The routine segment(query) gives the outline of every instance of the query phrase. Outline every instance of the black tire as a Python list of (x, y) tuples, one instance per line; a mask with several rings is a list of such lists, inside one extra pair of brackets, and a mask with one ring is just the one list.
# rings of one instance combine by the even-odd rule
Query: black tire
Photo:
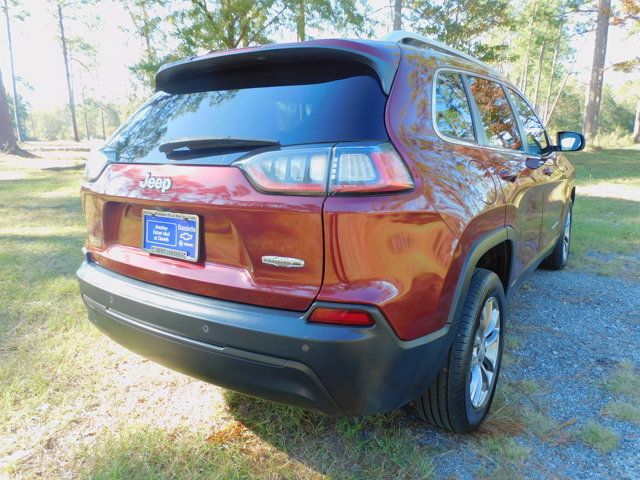
[[(420, 417), (434, 426), (453, 432), (468, 432), (478, 427), (489, 411), (493, 398), (500, 368), (504, 340), (503, 336), (506, 301), (502, 284), (498, 276), (493, 272), (483, 269), (475, 269), (466, 298), (464, 300), (463, 312), (457, 323), (457, 328), (447, 361), (433, 384), (414, 404)], [(499, 308), (497, 348), (497, 356), (492, 384), (488, 387), (486, 395), (482, 403), (475, 407), (471, 399), (471, 362), (475, 349), (476, 339), (483, 309), (491, 298), (495, 299)]]
[[(552, 270), (561, 270), (566, 266), (570, 252), (571, 236), (573, 215), (572, 212), (572, 203), (569, 199), (568, 204), (567, 215), (564, 220), (563, 226), (563, 230), (554, 247), (553, 251), (544, 259), (540, 265), (543, 269)], [(565, 242), (566, 244), (566, 255), (565, 252)]]

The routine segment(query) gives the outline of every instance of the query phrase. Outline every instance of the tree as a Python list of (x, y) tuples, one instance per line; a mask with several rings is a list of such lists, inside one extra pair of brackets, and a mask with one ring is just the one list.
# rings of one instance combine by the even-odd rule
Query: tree
[(632, 139), (634, 143), (640, 143), (640, 98), (639, 98), (636, 104), (636, 109), (634, 117), (634, 126), (633, 130)]
[(467, 52), (485, 61), (497, 61), (507, 52), (507, 45), (491, 45), (486, 42), (487, 35), (492, 32), (514, 29), (515, 19), (510, 3), (506, 0), (472, 0), (468, 1), (454, 0), (447, 0), (440, 2), (436, 2), (420, 0), (413, 0), (407, 3), (407, 8), (413, 28), (419, 32), (443, 42), (453, 47)]
[(403, 0), (394, 0), (393, 19), (393, 30), (402, 30), (402, 16)]
[[(332, 26), (342, 33), (352, 33), (361, 34), (364, 29), (364, 34), (371, 33), (366, 30), (366, 15), (359, 9), (356, 0), (287, 0), (284, 4), (285, 8), (283, 17), (292, 19), (292, 25), (296, 32), (298, 41), (304, 41), (308, 38), (307, 27), (320, 28), (326, 25)], [(368, 8), (365, 4), (364, 11)], [(286, 27), (288, 22), (285, 20)]]
[[(27, 126), (29, 119), (29, 109), (31, 105), (29, 103), (20, 93), (16, 101), (12, 95), (8, 95), (8, 103), (11, 118), (15, 119), (17, 116), (20, 127), (20, 136), (16, 135), (16, 138), (22, 139), (19, 141), (24, 141), (29, 138)], [(18, 129), (14, 122), (14, 126), (17, 135)], [(18, 78), (18, 83), (20, 83), (20, 79)]]
[(34, 155), (23, 149), (18, 145), (16, 136), (12, 122), (8, 101), (2, 78), (2, 73), (0, 69), (0, 152), (8, 153), (24, 157), (32, 158)]
[[(637, 35), (640, 31), (640, 0), (622, 0), (620, 14), (614, 18), (612, 23), (619, 26), (632, 24), (629, 29), (630, 36)], [(640, 68), (640, 56), (635, 56), (634, 58), (615, 64), (614, 68), (621, 71), (630, 72)], [(632, 137), (634, 143), (640, 143), (640, 97), (636, 103), (634, 125)]]
[(175, 28), (174, 34), (180, 43), (178, 51), (178, 56), (185, 56), (197, 54), (200, 49), (232, 49), (257, 43), (261, 44), (270, 42), (269, 33), (283, 20), (282, 16), (286, 10), (289, 4), (277, 4), (275, 0), (219, 0), (210, 6), (206, 0), (191, 0), (189, 7), (176, 10), (168, 17)]
[(76, 115), (76, 109), (71, 75), (69, 54), (67, 46), (67, 38), (65, 33), (63, 8), (67, 5), (57, 1), (56, 7), (59, 32), (59, 38), (62, 50), (65, 69), (66, 80), (68, 96), (68, 104), (71, 118), (73, 137), (76, 142), (78, 142), (79, 138)]
[(15, 133), (10, 115), (6, 92), (2, 78), (1, 69), (0, 71), (0, 151), (11, 153), (15, 152), (18, 147)]
[[(14, 61), (13, 40), (12, 35), (11, 20), (12, 16), (9, 10), (9, 4), (8, 0), (4, 0), (3, 5), (3, 9), (6, 21), (7, 41), (9, 54), (12, 89), (13, 109), (17, 140), (21, 142), (21, 126), (18, 114), (19, 110), (17, 102), (19, 97), (17, 93), (16, 80)], [(23, 15), (18, 15), (17, 19), (24, 19)]]
[(585, 113), (585, 117), (583, 133), (587, 139), (593, 138), (597, 134), (598, 118), (602, 94), (604, 67), (606, 57), (608, 33), (608, 29), (611, 15), (611, 0), (599, 0), (596, 31), (593, 60)]
[(142, 82), (145, 86), (152, 87), (156, 73), (160, 66), (168, 60), (168, 54), (159, 55), (156, 45), (163, 45), (166, 49), (167, 41), (167, 34), (160, 28), (166, 16), (166, 8), (167, 4), (165, 0), (122, 0), (122, 4), (130, 17), (135, 35), (141, 39), (144, 51), (143, 58), (130, 69)]

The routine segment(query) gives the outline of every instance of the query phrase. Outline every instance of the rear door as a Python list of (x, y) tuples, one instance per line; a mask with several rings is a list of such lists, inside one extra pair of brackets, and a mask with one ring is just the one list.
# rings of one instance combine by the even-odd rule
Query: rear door
[(527, 168), (527, 159), (521, 131), (512, 108), (500, 83), (480, 76), (468, 75), (467, 80), (470, 91), (475, 102), (476, 111), (482, 126), (480, 133), (486, 146), (487, 163), (491, 165), (500, 181), (507, 205), (505, 223), (513, 228), (516, 234), (515, 249), (515, 261), (512, 267), (512, 278), (516, 278), (540, 251), (540, 233), (542, 221), (543, 195), (544, 184), (537, 170)]
[(519, 117), (525, 135), (526, 151), (530, 159), (538, 161), (540, 166), (538, 174), (545, 184), (543, 191), (543, 215), (540, 239), (541, 248), (545, 249), (555, 242), (563, 228), (562, 217), (565, 206), (567, 180), (561, 166), (557, 161), (557, 155), (552, 148), (543, 126), (534, 111), (525, 99), (519, 93), (509, 88), (510, 97)]
[[(322, 215), (328, 166), (326, 157), (336, 143), (387, 138), (384, 122), (385, 95), (377, 77), (362, 64), (321, 62), (263, 65), (254, 69), (243, 67), (242, 71), (204, 72), (202, 78), (191, 75), (183, 85), (174, 81), (171, 92), (158, 92), (106, 142), (116, 158), (95, 182), (84, 183), (83, 196), (88, 232), (87, 246), (100, 265), (129, 276), (175, 289), (238, 302), (304, 311), (316, 296), (322, 283), (324, 252)], [(269, 169), (261, 186), (234, 162), (261, 155)], [(175, 250), (186, 249), (185, 258), (176, 258)], [(187, 247), (197, 240), (195, 256)], [(183, 226), (170, 225), (176, 215)]]

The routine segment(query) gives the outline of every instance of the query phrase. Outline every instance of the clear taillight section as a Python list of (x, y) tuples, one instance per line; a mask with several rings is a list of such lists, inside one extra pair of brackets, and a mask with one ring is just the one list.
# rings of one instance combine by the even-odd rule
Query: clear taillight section
[(245, 173), (258, 190), (268, 193), (303, 195), (386, 193), (406, 191), (413, 188), (413, 181), (406, 166), (393, 147), (389, 143), (375, 145), (353, 145), (333, 147), (301, 148), (288, 148), (263, 152), (244, 159), (236, 163)]
[(381, 145), (368, 146), (339, 147), (335, 149), (331, 169), (330, 192), (334, 194), (343, 193), (385, 193), (405, 191), (413, 188), (413, 182), (406, 166), (393, 147), (388, 144), (379, 144)]

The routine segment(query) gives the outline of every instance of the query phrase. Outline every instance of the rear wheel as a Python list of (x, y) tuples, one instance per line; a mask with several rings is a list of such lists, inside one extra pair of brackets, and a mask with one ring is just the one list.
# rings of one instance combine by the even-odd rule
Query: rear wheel
[(428, 422), (438, 427), (455, 432), (468, 432), (477, 427), (485, 418), (490, 408), (493, 397), (500, 368), (503, 346), (502, 336), (506, 301), (501, 281), (495, 273), (484, 269), (475, 269), (464, 305), (462, 316), (458, 322), (456, 333), (447, 361), (433, 385), (414, 403), (419, 415)]
[(568, 209), (563, 228), (563, 232), (557, 241), (553, 251), (545, 258), (541, 264), (542, 267), (549, 270), (558, 270), (563, 269), (566, 265), (570, 251), (572, 224), (573, 217), (572, 212), (572, 203), (570, 200), (568, 204)]

